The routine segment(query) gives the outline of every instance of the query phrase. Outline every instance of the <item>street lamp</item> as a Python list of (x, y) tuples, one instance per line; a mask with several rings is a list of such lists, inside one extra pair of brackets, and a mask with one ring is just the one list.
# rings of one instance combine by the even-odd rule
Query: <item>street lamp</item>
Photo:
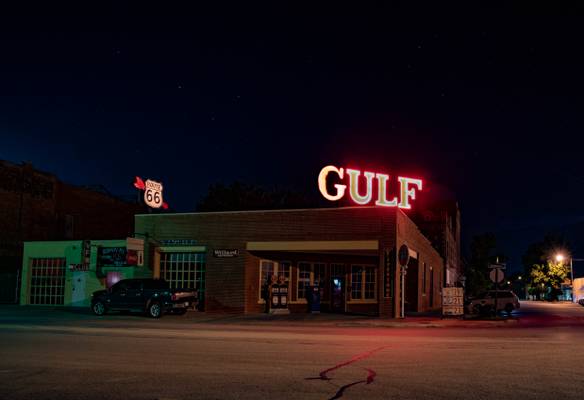
[[(584, 259), (575, 259), (570, 256), (570, 275), (571, 279), (572, 297), (572, 301), (574, 301), (574, 281), (573, 266), (573, 262), (576, 261), (584, 261)], [(564, 254), (559, 253), (557, 254), (556, 254), (555, 258), (557, 262), (563, 262), (565, 258)]]

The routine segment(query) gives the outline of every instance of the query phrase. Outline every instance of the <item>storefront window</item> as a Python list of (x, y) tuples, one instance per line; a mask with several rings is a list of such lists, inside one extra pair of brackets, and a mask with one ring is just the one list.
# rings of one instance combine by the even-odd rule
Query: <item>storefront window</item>
[(288, 262), (280, 262), (277, 268), (277, 275), (278, 279), (284, 282), (289, 282), (290, 280), (290, 263)]
[(362, 299), (362, 294), (363, 272), (363, 268), (360, 266), (352, 266), (351, 271), (351, 299), (356, 299), (354, 300)]
[(376, 284), (377, 276), (375, 267), (354, 265), (351, 268), (351, 300), (372, 300), (376, 299)]
[(325, 264), (323, 263), (315, 263), (314, 265), (314, 269), (313, 274), (314, 272), (313, 283), (315, 285), (322, 285), (324, 284), (325, 276)]
[(264, 301), (262, 297), (262, 289), (266, 283), (266, 279), (270, 276), (272, 280), (271, 283), (275, 283), (274, 279), (278, 279), (290, 284), (290, 278), (291, 264), (288, 262), (282, 262), (278, 263), (273, 261), (267, 260), (260, 260), (260, 277), (258, 299), (259, 297), (260, 303)]
[(169, 283), (170, 288), (189, 288), (199, 290), (199, 298), (204, 299), (206, 262), (204, 253), (184, 252), (165, 252), (161, 253), (160, 270), (160, 276)]
[(298, 281), (297, 300), (301, 300), (306, 298), (306, 291), (308, 287), (311, 283), (311, 263), (298, 263)]
[(376, 275), (375, 268), (371, 267), (365, 267), (364, 270), (365, 275), (364, 286), (364, 299), (375, 299)]

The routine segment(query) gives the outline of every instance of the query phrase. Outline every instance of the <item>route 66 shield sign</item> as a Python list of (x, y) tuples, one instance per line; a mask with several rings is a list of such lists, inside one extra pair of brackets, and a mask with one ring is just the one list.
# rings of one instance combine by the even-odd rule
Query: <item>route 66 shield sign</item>
[(144, 196), (144, 200), (146, 204), (150, 207), (158, 209), (162, 207), (164, 203), (162, 194), (163, 188), (162, 184), (153, 180), (147, 179), (145, 182)]

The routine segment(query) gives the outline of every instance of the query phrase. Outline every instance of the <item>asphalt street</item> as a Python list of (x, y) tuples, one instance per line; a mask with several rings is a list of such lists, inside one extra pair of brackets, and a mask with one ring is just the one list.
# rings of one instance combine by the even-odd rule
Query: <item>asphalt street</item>
[[(138, 315), (109, 315), (101, 319), (87, 313), (27, 307), (0, 307), (0, 399), (432, 399), (545, 399), (556, 398), (581, 399), (584, 383), (581, 362), (584, 357), (584, 307), (562, 303), (551, 304), (525, 302), (513, 319), (516, 323), (500, 322), (478, 325), (473, 321), (425, 324), (421, 322), (380, 326), (372, 319), (321, 316), (306, 320), (271, 320), (215, 317), (196, 315), (168, 316), (154, 321)], [(346, 320), (355, 323), (346, 327)]]

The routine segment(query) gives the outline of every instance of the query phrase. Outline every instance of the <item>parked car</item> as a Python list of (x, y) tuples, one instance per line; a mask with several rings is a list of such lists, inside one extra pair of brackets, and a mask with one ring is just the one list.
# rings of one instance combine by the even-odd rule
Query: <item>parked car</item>
[(129, 311), (144, 312), (149, 316), (155, 318), (161, 317), (164, 313), (169, 312), (180, 314), (185, 314), (189, 308), (194, 308), (197, 301), (197, 292), (193, 289), (171, 289), (166, 281), (162, 279), (126, 279), (118, 282), (106, 290), (100, 290), (93, 293), (91, 301), (91, 309), (97, 315), (103, 315), (109, 311)]
[(520, 304), (518, 296), (510, 290), (498, 290), (500, 291), (491, 290), (492, 291), (485, 292), (476, 297), (469, 299), (466, 304), (467, 312), (477, 314), (491, 314), (494, 312), (495, 304), (495, 298), (497, 298), (497, 312), (504, 311), (510, 315), (512, 311), (520, 308)]
[(584, 298), (578, 300), (578, 304), (581, 304), (579, 305), (584, 306)]

